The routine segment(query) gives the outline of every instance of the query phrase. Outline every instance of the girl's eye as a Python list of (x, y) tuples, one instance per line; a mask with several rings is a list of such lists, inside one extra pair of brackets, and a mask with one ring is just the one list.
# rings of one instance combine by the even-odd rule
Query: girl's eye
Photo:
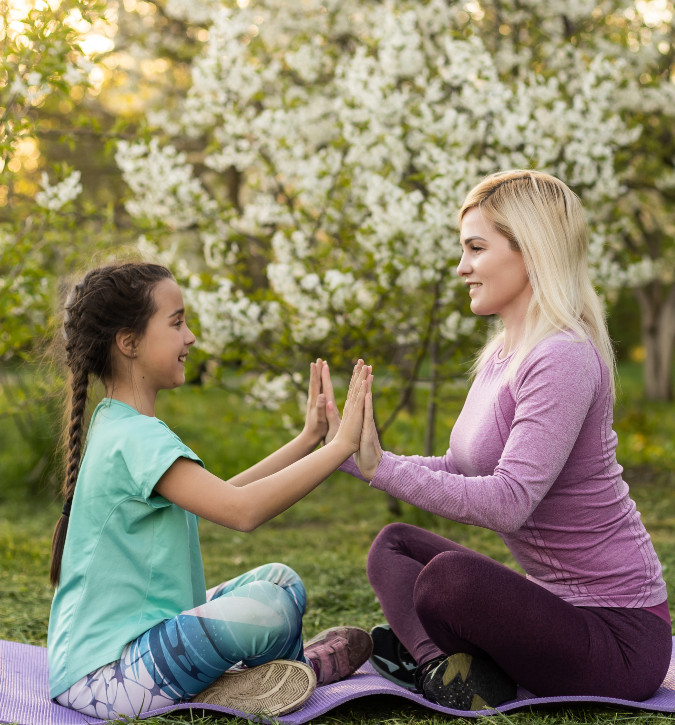
[(179, 327), (183, 324), (183, 320), (177, 320), (174, 324), (174, 326)]

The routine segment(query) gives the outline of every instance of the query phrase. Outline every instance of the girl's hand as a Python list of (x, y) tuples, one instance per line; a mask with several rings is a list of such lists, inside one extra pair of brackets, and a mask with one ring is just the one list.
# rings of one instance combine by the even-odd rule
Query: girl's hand
[(336, 402), (328, 365), (324, 360), (321, 370), (321, 384), (322, 390), (326, 397), (326, 413), (328, 429), (323, 442), (327, 445), (336, 435), (340, 425), (340, 416)]
[(372, 393), (370, 383), (366, 392), (364, 403), (364, 417), (358, 452), (354, 456), (357, 465), (363, 476), (366, 480), (371, 481), (375, 474), (377, 468), (382, 457), (383, 451), (381, 447), (374, 419)]
[(364, 407), (366, 395), (369, 390), (372, 379), (371, 366), (366, 366), (363, 360), (359, 360), (354, 368), (338, 431), (333, 440), (334, 444), (344, 445), (349, 451), (350, 455), (358, 451), (364, 419)]
[(303, 435), (307, 437), (311, 442), (312, 446), (316, 446), (327, 435), (329, 428), (326, 412), (326, 408), (327, 396), (321, 391), (322, 379), (322, 369), (325, 364), (320, 358), (310, 364), (310, 377), (307, 402), (305, 425), (303, 431)]

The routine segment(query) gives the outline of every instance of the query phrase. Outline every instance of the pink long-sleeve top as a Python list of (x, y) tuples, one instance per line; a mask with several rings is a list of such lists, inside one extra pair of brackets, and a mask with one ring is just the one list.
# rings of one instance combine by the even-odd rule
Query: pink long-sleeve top
[(458, 522), (481, 526), (498, 532), (529, 578), (574, 605), (630, 608), (657, 607), (659, 615), (667, 596), (660, 563), (615, 457), (617, 437), (612, 428), (613, 403), (609, 370), (591, 342), (575, 340), (561, 332), (541, 341), (522, 363), (512, 383), (504, 380), (509, 358), (499, 359), (499, 349), (475, 378), (462, 411), (452, 431), (448, 451), (444, 457), (400, 456), (385, 452), (370, 485), (418, 507)]

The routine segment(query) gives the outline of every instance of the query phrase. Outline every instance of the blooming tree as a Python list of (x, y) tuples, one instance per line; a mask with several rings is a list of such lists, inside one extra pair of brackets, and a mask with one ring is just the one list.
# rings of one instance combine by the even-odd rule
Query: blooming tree
[[(0, 275), (0, 362), (6, 364), (24, 356), (35, 339), (44, 333), (53, 304), (54, 286), (75, 246), (73, 203), (82, 190), (79, 171), (67, 165), (43, 170), (36, 188), (29, 177), (37, 173), (40, 131), (49, 124), (46, 111), (69, 99), (74, 88), (85, 89), (91, 85), (90, 72), (94, 66), (80, 45), (85, 31), (102, 19), (102, 3), (67, 0), (51, 5), (45, 2), (8, 3), (0, 1), (0, 201)], [(81, 117), (76, 113), (72, 124), (80, 123)], [(53, 242), (68, 239), (68, 245)]]
[[(57, 110), (72, 107), (73, 98), (92, 86), (94, 63), (81, 47), (85, 34), (103, 19), (104, 4), (95, 1), (65, 0), (55, 4), (38, 0), (16, 3), (0, 0), (0, 394), (3, 415), (12, 415), (18, 429), (30, 445), (32, 455), (21, 461), (26, 467), (25, 488), (38, 492), (52, 466), (58, 434), (57, 417), (48, 374), (35, 375), (23, 362), (34, 361), (45, 349), (45, 336), (54, 310), (54, 301), (63, 276), (72, 269), (73, 260), (85, 249), (89, 259), (97, 246), (92, 226), (83, 221), (84, 208), (78, 207), (82, 186), (80, 171), (64, 163), (47, 167), (40, 153), (43, 134), (49, 130)], [(69, 129), (77, 129), (89, 121), (78, 108), (71, 115)]]
[(675, 137), (672, 130), (675, 126), (674, 6), (672, 0), (602, 0), (598, 3), (572, 0), (550, 3), (515, 0), (471, 4), (464, 22), (480, 34), (503, 73), (521, 73), (523, 68), (537, 68), (541, 74), (558, 79), (564, 83), (587, 65), (588, 59), (600, 55), (619, 69), (620, 77), (613, 90), (614, 110), (635, 133), (633, 141), (615, 153), (615, 171), (623, 192), (606, 207), (602, 216), (607, 223), (604, 235), (610, 256), (621, 261), (621, 268), (609, 275), (611, 287), (624, 286), (632, 289), (641, 309), (646, 396), (655, 399), (672, 399), (672, 366), (675, 337), (675, 191)]
[[(432, 381), (430, 416), (434, 417), (434, 382), (457, 371), (456, 356), (463, 342), (475, 335), (475, 319), (467, 313), (466, 296), (454, 273), (459, 254), (456, 212), (468, 190), (485, 174), (502, 168), (535, 167), (561, 176), (583, 197), (593, 229), (592, 260), (598, 284), (608, 289), (653, 270), (640, 255), (630, 262), (604, 253), (604, 242), (618, 221), (610, 214), (626, 191), (616, 173), (617, 157), (641, 133), (616, 113), (616, 94), (625, 84), (625, 65), (612, 55), (564, 45), (565, 73), (490, 44), (477, 3), (308, 0), (301, 3), (265, 0), (226, 7), (220, 2), (170, 2), (163, 10), (208, 31), (191, 64), (192, 85), (180, 105), (147, 113), (150, 138), (119, 144), (116, 159), (132, 192), (126, 209), (144, 228), (143, 244), (167, 255), (166, 236), (198, 243), (204, 254), (201, 270), (182, 263), (189, 301), (199, 316), (201, 346), (211, 357), (239, 361), (266, 374), (252, 388), (261, 400), (274, 405), (294, 388), (308, 357), (320, 354), (340, 366), (359, 355), (367, 357), (398, 394), (380, 425), (385, 428), (421, 377)], [(182, 259), (180, 244), (166, 259)]]

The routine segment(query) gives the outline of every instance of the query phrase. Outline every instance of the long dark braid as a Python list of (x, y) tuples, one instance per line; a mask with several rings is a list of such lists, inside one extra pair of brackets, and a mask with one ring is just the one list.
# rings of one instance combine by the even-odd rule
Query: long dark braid
[(58, 585), (70, 513), (82, 456), (85, 415), (91, 374), (102, 381), (110, 380), (112, 372), (111, 353), (117, 332), (122, 329), (128, 329), (141, 336), (155, 310), (153, 294), (155, 285), (162, 280), (173, 278), (168, 269), (159, 265), (140, 263), (126, 263), (98, 268), (91, 271), (73, 289), (64, 307), (63, 334), (65, 341), (66, 364), (70, 372), (70, 402), (65, 424), (66, 471), (62, 488), (65, 504), (53, 534), (50, 579), (53, 586)]

